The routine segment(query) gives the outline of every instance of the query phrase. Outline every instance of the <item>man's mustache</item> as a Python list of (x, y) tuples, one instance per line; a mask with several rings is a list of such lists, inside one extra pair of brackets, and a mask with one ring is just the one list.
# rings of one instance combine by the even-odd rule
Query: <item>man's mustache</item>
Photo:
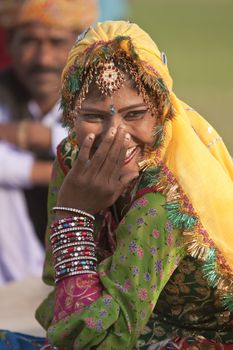
[(50, 73), (61, 74), (62, 70), (62, 68), (60, 67), (53, 67), (37, 65), (33, 65), (35, 66), (31, 66), (28, 70), (29, 75), (30, 74), (39, 73)]

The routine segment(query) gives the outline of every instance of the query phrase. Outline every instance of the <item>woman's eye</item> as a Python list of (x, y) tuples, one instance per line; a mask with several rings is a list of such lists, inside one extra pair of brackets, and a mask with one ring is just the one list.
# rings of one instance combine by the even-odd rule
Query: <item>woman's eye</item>
[(124, 119), (128, 121), (133, 120), (135, 120), (143, 118), (147, 111), (148, 110), (141, 110), (139, 111), (135, 111), (129, 112), (125, 115)]
[(85, 121), (92, 122), (100, 122), (102, 121), (104, 117), (100, 115), (96, 114), (87, 114), (82, 116)]

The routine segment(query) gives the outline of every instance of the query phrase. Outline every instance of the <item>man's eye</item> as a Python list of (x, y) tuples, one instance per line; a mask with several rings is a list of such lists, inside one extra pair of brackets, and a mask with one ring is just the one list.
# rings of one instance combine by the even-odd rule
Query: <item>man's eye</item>
[(21, 44), (24, 45), (29, 45), (33, 44), (33, 45), (38, 43), (38, 40), (36, 38), (28, 36), (29, 37), (23, 37), (21, 40)]
[(143, 118), (147, 111), (148, 110), (141, 110), (139, 111), (135, 111), (129, 112), (125, 115), (124, 119), (125, 117), (125, 120), (129, 121), (131, 120), (135, 120)]
[(66, 40), (62, 38), (52, 38), (54, 39), (50, 39), (51, 43), (54, 47), (58, 47), (65, 46), (67, 44), (67, 40)]

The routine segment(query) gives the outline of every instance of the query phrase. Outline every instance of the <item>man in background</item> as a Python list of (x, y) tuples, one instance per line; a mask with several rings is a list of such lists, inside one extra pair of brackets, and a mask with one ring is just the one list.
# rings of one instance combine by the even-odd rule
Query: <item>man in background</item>
[(8, 33), (8, 45), (12, 63), (8, 68), (0, 73), (0, 220), (0, 285), (6, 282), (23, 278), (27, 276), (41, 274), (44, 255), (43, 243), (47, 217), (47, 188), (51, 173), (52, 163), (56, 150), (56, 146), (67, 133), (60, 123), (61, 113), (59, 106), (60, 77), (69, 51), (77, 36), (97, 19), (97, 6), (95, 0), (30, 0), (1, 0), (0, 11), (0, 24), (6, 28)]

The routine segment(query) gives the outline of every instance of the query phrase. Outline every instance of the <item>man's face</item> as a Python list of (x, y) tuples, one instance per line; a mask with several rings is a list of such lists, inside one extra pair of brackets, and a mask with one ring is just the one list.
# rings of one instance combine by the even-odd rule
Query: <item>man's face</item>
[(41, 98), (49, 94), (53, 95), (58, 93), (60, 88), (60, 83), (61, 73), (66, 62), (67, 56), (70, 49), (74, 43), (75, 35), (73, 32), (63, 28), (53, 28), (40, 23), (32, 23), (19, 27), (14, 33), (10, 45), (13, 64), (14, 68), (19, 79), (27, 88), (34, 98)]

